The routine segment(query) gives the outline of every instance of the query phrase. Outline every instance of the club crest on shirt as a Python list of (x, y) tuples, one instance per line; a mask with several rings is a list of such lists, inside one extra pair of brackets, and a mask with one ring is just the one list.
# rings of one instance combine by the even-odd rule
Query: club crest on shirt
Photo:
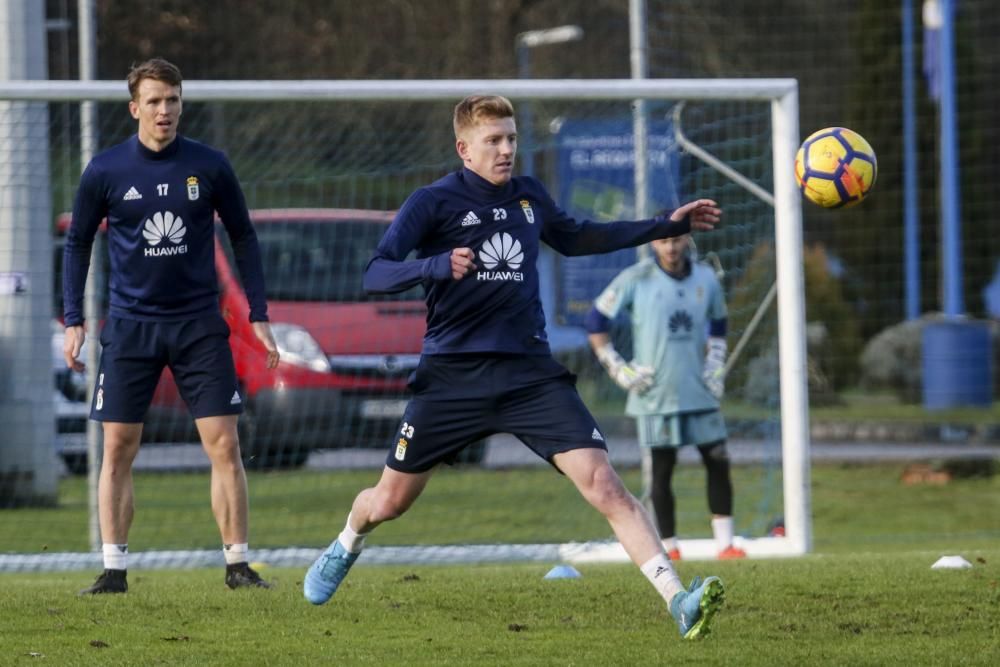
[(533, 224), (535, 221), (534, 213), (529, 201), (525, 199), (520, 200), (520, 204), (527, 220), (528, 224)]
[(191, 176), (186, 180), (188, 199), (192, 201), (198, 200), (200, 195), (199, 188), (199, 183), (197, 177)]

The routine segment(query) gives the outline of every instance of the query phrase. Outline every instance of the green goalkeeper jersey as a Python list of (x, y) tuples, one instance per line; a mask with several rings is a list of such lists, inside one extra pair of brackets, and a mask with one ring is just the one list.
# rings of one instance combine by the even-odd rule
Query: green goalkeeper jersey
[(630, 392), (625, 412), (631, 416), (658, 415), (715, 410), (719, 408), (719, 402), (709, 391), (702, 379), (708, 321), (726, 318), (727, 312), (722, 289), (712, 269), (697, 262), (692, 263), (691, 271), (683, 278), (674, 277), (663, 270), (652, 257), (629, 267), (620, 273), (599, 296), (595, 303), (597, 310), (611, 320), (624, 311), (629, 314), (632, 324), (633, 364), (655, 368), (655, 385), (642, 395)]

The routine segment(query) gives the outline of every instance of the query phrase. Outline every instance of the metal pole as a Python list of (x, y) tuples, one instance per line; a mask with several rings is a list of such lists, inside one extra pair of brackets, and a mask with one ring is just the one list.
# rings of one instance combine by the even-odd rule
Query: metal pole
[[(646, 101), (642, 99), (635, 99), (633, 110), (633, 126), (634, 184), (635, 218), (640, 219), (649, 217), (647, 156), (648, 132)], [(646, 0), (629, 0), (630, 51), (631, 79), (645, 79), (648, 75), (646, 26)], [(641, 459), (641, 477), (643, 485), (641, 499), (650, 515), (656, 515), (651, 498), (652, 482), (652, 458), (643, 451)], [(648, 255), (648, 248), (644, 245), (636, 248), (636, 255), (640, 260)]]
[[(520, 33), (515, 37), (515, 48), (517, 59), (519, 79), (531, 79), (530, 49), (539, 46), (558, 44), (580, 40), (583, 36), (583, 29), (576, 25), (562, 25), (556, 27), (540, 30), (533, 30)], [(525, 101), (520, 104), (519, 116), (520, 120), (520, 146), (525, 148), (521, 158), (522, 163), (521, 174), (527, 176), (534, 176), (534, 159), (533, 122), (531, 102)]]
[[(533, 125), (531, 102), (526, 100), (521, 103), (519, 112), (520, 122), (519, 135), (521, 139), (518, 143), (526, 149), (521, 155), (521, 174), (525, 176), (534, 176)], [(516, 50), (518, 66), (518, 79), (531, 79), (530, 48), (525, 44), (523, 39), (519, 36), (516, 46)]]
[[(769, 102), (797, 85), (796, 80), (787, 78), (676, 78), (670, 79), (467, 79), (349, 80), (191, 80), (184, 83), (184, 99), (188, 102), (233, 102), (246, 101), (259, 102), (262, 96), (274, 102), (395, 101), (402, 97), (412, 100), (432, 101), (451, 100), (467, 95), (470, 90), (488, 90), (496, 94), (520, 99), (585, 101), (604, 100), (630, 101), (638, 97), (661, 100), (743, 100)], [(85, 99), (123, 102), (123, 89), (121, 80), (67, 81), (55, 86), (46, 81), (0, 81), (0, 99), (15, 101), (77, 101)]]
[(940, 100), (940, 157), (943, 288), (944, 314), (948, 317), (958, 317), (965, 312), (963, 291), (961, 229), (961, 203), (959, 177), (956, 87), (956, 77), (954, 59), (954, 0), (941, 0), (941, 12), (942, 18), (940, 52), (941, 95)]
[[(4, 432), (0, 442), (0, 505), (7, 507), (23, 505), (54, 505), (57, 501), (57, 471), (52, 450), (54, 435), (52, 357), (52, 299), (51, 286), (52, 266), (51, 209), (48, 105), (42, 102), (1, 101), (0, 106), (0, 372), (0, 423)], [(42, 79), (47, 79), (45, 4), (29, 0), (10, 0), (0, 4), (0, 81)]]
[[(92, 397), (97, 378), (100, 355), (98, 340), (101, 319), (100, 298), (104, 286), (103, 265), (101, 258), (101, 241), (97, 240), (92, 251), (89, 277), (85, 293), (84, 315), (88, 330), (88, 342), (85, 362), (87, 367), (88, 403), (92, 403)], [(92, 551), (99, 551), (102, 544), (99, 521), (98, 498), (98, 486), (102, 455), (102, 434), (100, 426), (96, 421), (88, 420), (87, 425), (89, 541)], [(78, 0), (80, 81), (95, 80), (97, 75), (96, 26), (94, 0)], [(81, 167), (86, 167), (96, 151), (98, 140), (97, 113), (96, 102), (85, 101), (81, 103)]]
[(781, 416), (783, 484), (786, 511), (785, 520), (787, 535), (797, 553), (808, 553), (812, 547), (810, 512), (810, 443), (804, 289), (802, 250), (801, 199), (796, 187), (792, 164), (799, 140), (798, 113), (798, 95), (796, 90), (772, 102), (772, 126), (774, 130), (775, 249), (778, 285), (779, 369)]
[(919, 256), (920, 250), (917, 169), (917, 134), (914, 56), (913, 50), (914, 35), (913, 0), (903, 0), (902, 5), (903, 114), (904, 180), (904, 247), (905, 269), (905, 316), (909, 321), (920, 317), (920, 271)]
[[(635, 217), (641, 219), (651, 216), (648, 192), (648, 122), (645, 99), (635, 99), (634, 104), (633, 124), (634, 138), (634, 178), (635, 200)], [(632, 79), (646, 79), (648, 75), (646, 21), (646, 0), (630, 0), (630, 58)], [(639, 252), (641, 257), (645, 248), (640, 248)]]

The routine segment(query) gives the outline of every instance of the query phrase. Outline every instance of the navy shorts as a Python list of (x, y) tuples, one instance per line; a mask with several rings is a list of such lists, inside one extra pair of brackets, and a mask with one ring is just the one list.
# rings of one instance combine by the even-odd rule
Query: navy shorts
[(408, 384), (413, 393), (387, 457), (386, 465), (394, 470), (410, 473), (425, 472), (441, 462), (452, 463), (467, 445), (497, 433), (511, 433), (549, 463), (556, 454), (574, 449), (591, 448), (606, 449), (604, 436), (575, 389), (576, 377), (549, 356), (424, 355)]
[(194, 418), (240, 414), (243, 406), (228, 338), (231, 330), (220, 314), (212, 314), (189, 320), (163, 322), (108, 318), (100, 335), (102, 350), (99, 374), (90, 414), (92, 420), (110, 422), (138, 423), (143, 421), (164, 367), (171, 368), (180, 395)]

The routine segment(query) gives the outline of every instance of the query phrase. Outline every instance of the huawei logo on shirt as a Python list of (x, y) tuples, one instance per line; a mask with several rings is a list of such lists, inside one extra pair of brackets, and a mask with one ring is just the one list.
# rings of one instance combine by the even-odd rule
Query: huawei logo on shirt
[(685, 334), (690, 333), (693, 327), (693, 320), (690, 314), (683, 310), (678, 310), (671, 315), (668, 322), (668, 328), (673, 335), (678, 333)]
[(155, 257), (185, 254), (188, 249), (187, 245), (180, 245), (186, 233), (186, 228), (180, 217), (175, 217), (171, 211), (156, 213), (145, 221), (143, 235), (150, 247), (144, 249), (144, 255), (148, 257)]
[[(479, 259), (485, 269), (476, 273), (477, 280), (484, 281), (512, 280), (518, 282), (523, 282), (523, 273), (518, 271), (524, 259), (521, 243), (506, 232), (500, 233), (498, 232), (484, 242), (478, 253)], [(509, 270), (503, 271), (496, 270), (502, 263)]]

